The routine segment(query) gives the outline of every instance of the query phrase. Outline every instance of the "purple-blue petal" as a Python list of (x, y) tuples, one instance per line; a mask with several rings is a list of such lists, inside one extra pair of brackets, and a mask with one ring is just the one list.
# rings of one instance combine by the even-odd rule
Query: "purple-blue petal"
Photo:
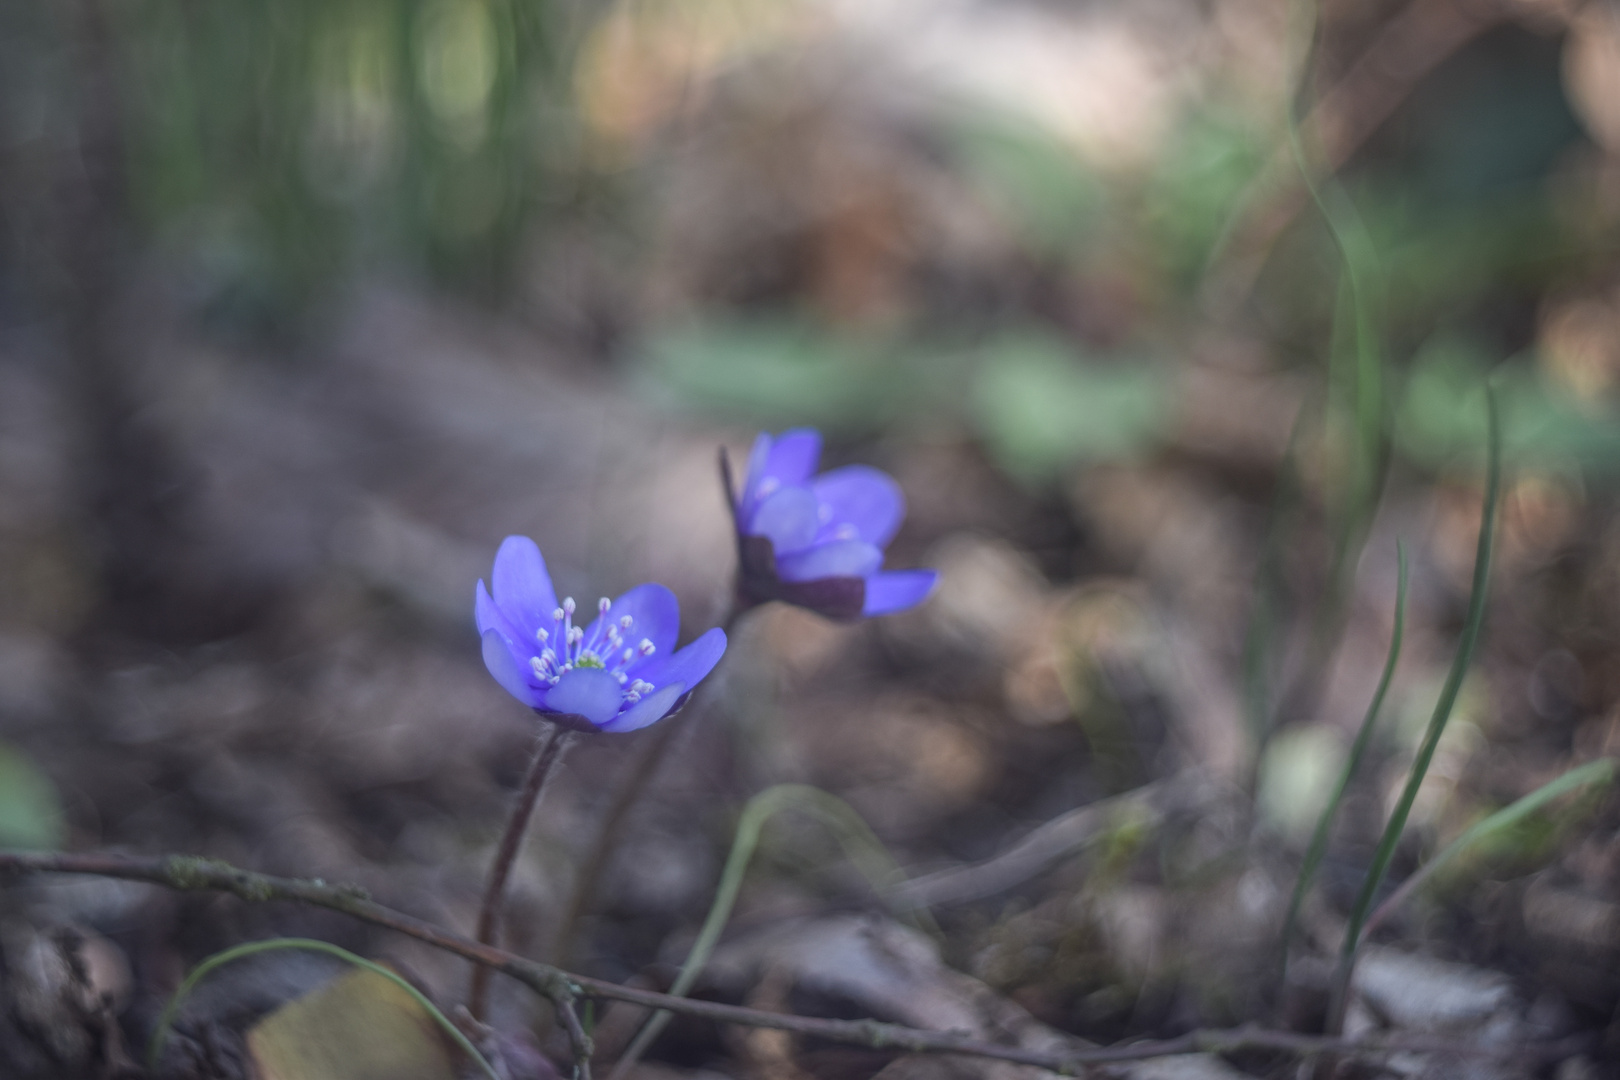
[(745, 520), (744, 528), (745, 534), (763, 536), (770, 540), (777, 555), (803, 549), (815, 540), (818, 527), (818, 507), (817, 498), (810, 487), (800, 485), (778, 489), (760, 502), (750, 519)]
[(601, 726), (604, 732), (621, 733), (639, 730), (664, 718), (677, 703), (685, 691), (685, 685), (677, 682), (660, 689)]
[(661, 660), (656, 655), (635, 674), (660, 690), (677, 682), (690, 690), (711, 672), (723, 655), (727, 646), (727, 637), (721, 628), (712, 628), (686, 646)]
[(539, 707), (541, 693), (533, 686), (528, 674), (514, 654), (511, 645), (498, 630), (492, 629), (482, 633), (482, 655), (488, 671), (501, 687), (519, 701), (531, 708)]
[(480, 636), (491, 630), (496, 630), (508, 639), (515, 642), (521, 637), (521, 633), (494, 602), (487, 589), (484, 582), (480, 580), (475, 591), (475, 624)]
[(757, 494), (761, 482), (772, 481), (771, 490), (805, 484), (815, 472), (822, 448), (822, 438), (817, 430), (809, 428), (799, 428), (783, 432), (770, 446), (760, 473), (756, 476), (751, 476), (752, 488)]
[[(645, 638), (655, 645), (654, 655), (671, 652), (678, 637), (680, 617), (677, 597), (666, 587), (657, 583), (647, 583), (632, 588), (613, 601), (608, 616), (609, 621), (616, 621), (627, 615), (633, 619), (632, 628), (624, 634), (626, 646), (635, 647)], [(586, 628), (584, 640), (587, 644), (595, 642), (601, 620), (600, 616)]]
[(526, 641), (534, 640), (536, 630), (551, 623), (551, 616), (557, 605), (554, 589), (538, 546), (528, 537), (513, 535), (504, 540), (496, 556), (492, 581), (493, 600)]
[(600, 727), (615, 717), (624, 703), (624, 691), (615, 678), (600, 668), (576, 668), (563, 674), (557, 684), (544, 691), (541, 707), (544, 711), (578, 716)]
[(866, 577), (876, 572), (882, 564), (883, 553), (876, 545), (860, 540), (839, 540), (813, 546), (805, 550), (777, 557), (778, 576), (784, 581), (795, 582), (809, 581), (827, 577)]
[(816, 478), (811, 484), (818, 502), (818, 540), (859, 539), (883, 548), (892, 539), (903, 518), (905, 507), (903, 495), (897, 483), (885, 473), (869, 466), (854, 465), (830, 471)]
[(879, 572), (867, 578), (865, 599), (862, 615), (870, 617), (899, 612), (914, 606), (926, 599), (937, 583), (939, 573), (932, 569)]
[(749, 520), (758, 502), (757, 488), (765, 475), (765, 469), (774, 440), (768, 433), (761, 432), (757, 435), (750, 452), (746, 468), (741, 481), (742, 489), (738, 498), (739, 520), (745, 522)]

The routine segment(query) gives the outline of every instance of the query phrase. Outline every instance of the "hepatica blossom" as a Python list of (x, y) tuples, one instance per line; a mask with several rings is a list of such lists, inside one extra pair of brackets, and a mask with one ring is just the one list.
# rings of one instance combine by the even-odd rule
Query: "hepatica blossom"
[(925, 600), (937, 582), (936, 570), (883, 571), (884, 550), (903, 520), (905, 505), (898, 484), (886, 474), (869, 466), (853, 465), (814, 475), (821, 452), (822, 437), (814, 429), (794, 429), (774, 438), (762, 432), (754, 443), (741, 490), (732, 493), (732, 508), (738, 536), (740, 593), (744, 604), (780, 599), (843, 620), (900, 612)]
[(491, 591), (479, 580), (474, 609), (486, 667), (497, 682), (515, 698), (557, 723), (582, 731), (630, 732), (651, 725), (669, 714), (716, 665), (727, 647), (725, 631), (714, 627), (680, 650), (674, 648), (679, 625), (678, 601), (670, 590), (657, 583), (639, 585), (613, 600), (599, 599), (595, 618), (586, 626), (575, 625), (576, 603), (570, 596), (559, 603), (538, 545), (527, 537), (511, 536), (504, 541), (495, 559)]

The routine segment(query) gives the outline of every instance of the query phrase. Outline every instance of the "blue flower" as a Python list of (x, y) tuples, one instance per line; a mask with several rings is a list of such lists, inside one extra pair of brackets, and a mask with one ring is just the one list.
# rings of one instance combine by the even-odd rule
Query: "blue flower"
[(629, 732), (645, 727), (669, 715), (716, 665), (728, 644), (723, 629), (711, 629), (679, 651), (674, 648), (679, 626), (678, 600), (668, 588), (654, 582), (637, 586), (614, 600), (600, 599), (597, 617), (586, 627), (574, 625), (575, 602), (570, 596), (559, 604), (539, 547), (527, 537), (511, 536), (504, 541), (493, 564), (493, 594), (480, 579), (476, 592), (475, 617), (487, 669), (508, 693), (543, 716), (565, 726), (584, 731)]
[(904, 518), (904, 500), (898, 485), (889, 475), (868, 466), (852, 465), (814, 476), (821, 449), (821, 436), (814, 429), (793, 429), (775, 438), (762, 432), (755, 441), (741, 490), (730, 494), (738, 539), (740, 599), (745, 606), (777, 599), (817, 611), (829, 617), (846, 620), (899, 612), (924, 601), (938, 581), (936, 570), (882, 571), (884, 550)]

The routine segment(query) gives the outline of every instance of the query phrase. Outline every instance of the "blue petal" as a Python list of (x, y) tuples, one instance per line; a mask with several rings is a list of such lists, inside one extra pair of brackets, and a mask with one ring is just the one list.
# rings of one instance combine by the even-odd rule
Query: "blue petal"
[(750, 452), (745, 473), (742, 479), (742, 490), (738, 499), (739, 520), (746, 522), (751, 516), (758, 501), (757, 490), (765, 475), (766, 464), (769, 458), (773, 440), (769, 434), (763, 432), (757, 435)]
[(685, 690), (685, 684), (673, 683), (652, 694), (602, 726), (602, 730), (615, 733), (635, 731), (650, 725), (664, 718), (677, 703)]
[(884, 472), (867, 466), (855, 465), (831, 471), (816, 478), (812, 484), (818, 503), (819, 526), (818, 539), (858, 539), (883, 547), (892, 539), (903, 518), (905, 509), (904, 499), (898, 484)]
[(794, 486), (778, 490), (762, 501), (750, 520), (745, 521), (744, 534), (762, 536), (770, 539), (777, 554), (801, 550), (811, 544), (816, 536), (818, 524), (817, 498), (807, 486)]
[(659, 662), (656, 657), (638, 672), (637, 676), (652, 684), (660, 690), (677, 683), (688, 689), (693, 688), (712, 671), (723, 655), (727, 646), (727, 637), (721, 628), (712, 628), (686, 646)]
[(544, 692), (543, 710), (581, 717), (599, 727), (615, 717), (623, 704), (624, 692), (616, 680), (604, 670), (595, 668), (576, 668), (563, 674), (558, 683)]
[[(678, 637), (680, 615), (677, 597), (666, 587), (657, 583), (647, 583), (630, 589), (612, 602), (608, 617), (609, 621), (616, 621), (627, 615), (633, 619), (633, 626), (625, 635), (626, 646), (636, 646), (644, 639), (651, 640), (655, 647), (654, 655), (671, 652)], [(595, 643), (602, 619), (599, 615), (586, 629), (584, 639), (588, 646)]]
[(500, 686), (515, 698), (532, 709), (540, 705), (540, 693), (531, 684), (528, 673), (524, 671), (508, 642), (497, 630), (491, 629), (482, 634), (482, 654), (487, 669)]
[(799, 582), (829, 577), (865, 577), (874, 573), (881, 566), (883, 557), (882, 550), (870, 543), (860, 540), (841, 540), (821, 544), (777, 559), (778, 576), (784, 581)]
[(778, 436), (770, 446), (760, 479), (773, 479), (780, 488), (805, 484), (814, 473), (821, 453), (822, 439), (819, 432), (811, 428), (801, 428), (787, 431)]
[(484, 582), (480, 580), (475, 592), (475, 625), (481, 635), (493, 629), (515, 643), (521, 636), (520, 632), (497, 606), (489, 594)]
[(939, 573), (934, 570), (908, 570), (873, 574), (867, 579), (865, 601), (862, 614), (866, 616), (877, 616), (901, 611), (912, 607), (926, 599), (937, 583)]
[(497, 606), (520, 632), (525, 641), (534, 641), (536, 629), (550, 625), (557, 602), (553, 586), (538, 546), (527, 537), (513, 535), (504, 540), (496, 556), (492, 581), (493, 598)]

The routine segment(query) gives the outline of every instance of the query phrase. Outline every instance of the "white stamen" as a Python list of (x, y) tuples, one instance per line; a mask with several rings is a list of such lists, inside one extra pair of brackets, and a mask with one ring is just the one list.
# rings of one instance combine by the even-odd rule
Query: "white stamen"
[(552, 617), (554, 622), (562, 622), (565, 617), (565, 610), (561, 607), (554, 609)]
[(605, 616), (611, 608), (611, 599), (604, 597), (599, 599), (598, 606), (599, 614)]
[(644, 638), (640, 643), (638, 648), (643, 656), (650, 656), (655, 652), (656, 648), (654, 644), (648, 639)]
[(634, 619), (629, 615), (620, 616), (619, 625), (623, 630), (629, 630), (634, 623)]
[(570, 645), (577, 644), (582, 641), (584, 634), (583, 627), (571, 626), (568, 630), (567, 640)]
[(537, 640), (541, 643), (546, 643), (549, 639), (549, 633), (545, 628), (541, 628), (536, 631)]
[(531, 669), (537, 678), (544, 679), (549, 679), (549, 674), (542, 658), (538, 657), (533, 657), (530, 663)]
[(621, 659), (623, 662), (627, 662), (634, 658), (636, 654), (634, 649), (630, 648), (626, 648), (623, 652)]
[(571, 617), (574, 613), (576, 609), (576, 603), (572, 597), (568, 597), (564, 600), (562, 609), (565, 614)]

